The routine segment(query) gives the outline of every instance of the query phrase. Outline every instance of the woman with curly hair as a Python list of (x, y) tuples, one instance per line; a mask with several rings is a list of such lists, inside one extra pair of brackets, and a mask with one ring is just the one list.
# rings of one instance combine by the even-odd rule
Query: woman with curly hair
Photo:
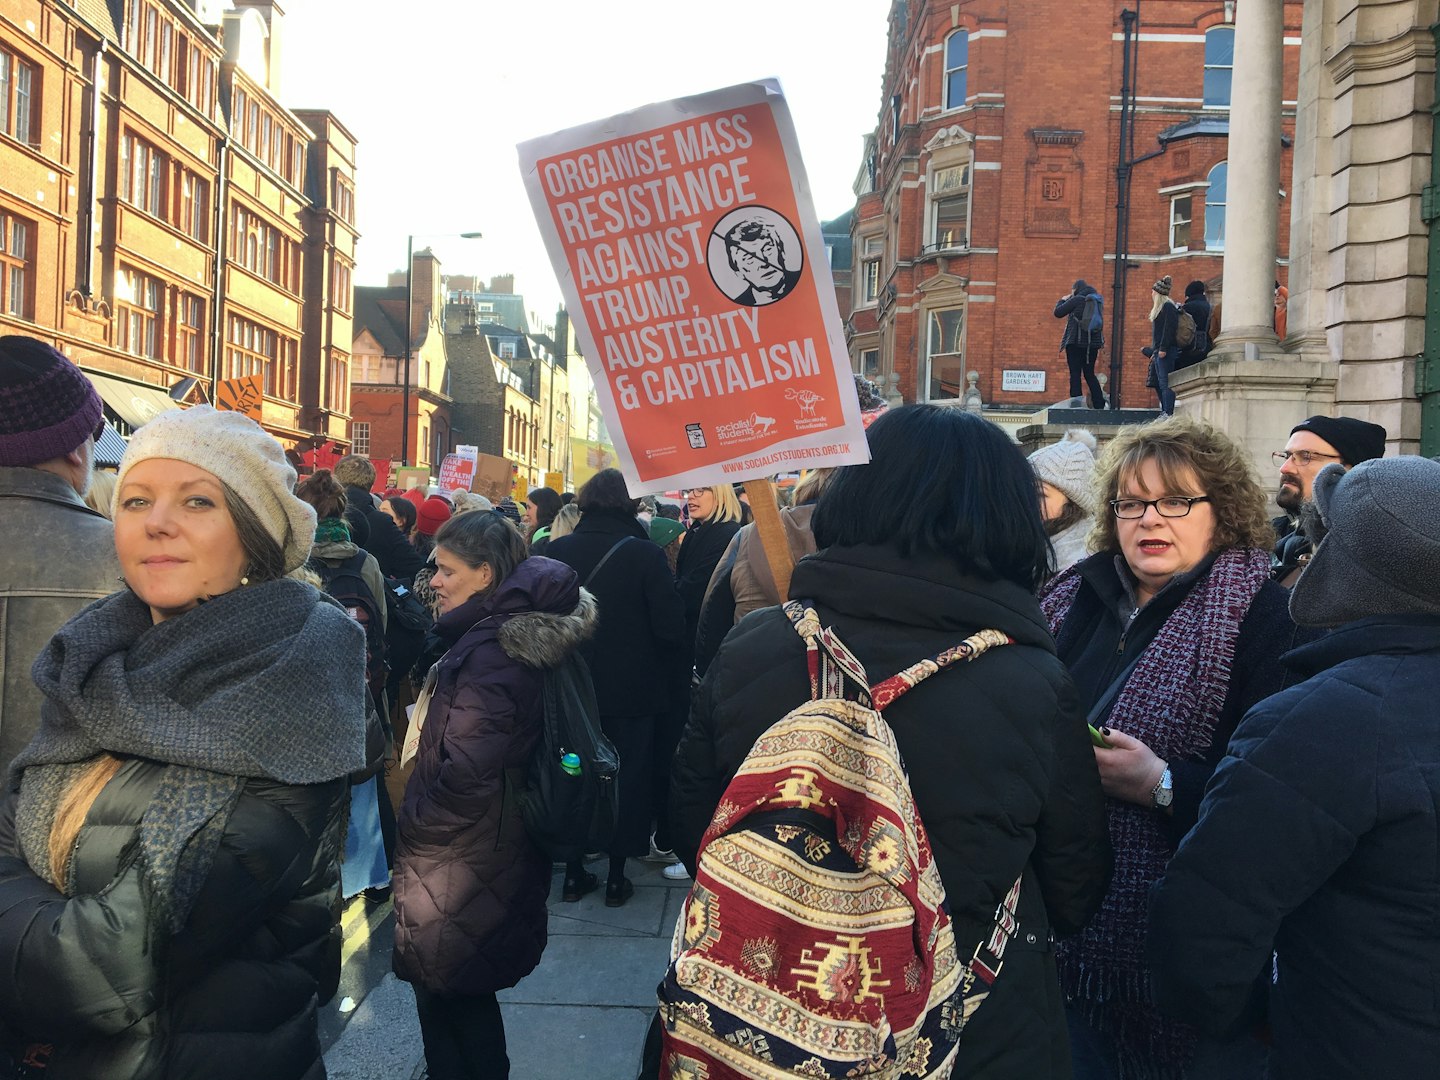
[(1097, 477), (1101, 514), (1092, 542), (1096, 553), (1055, 578), (1041, 598), (1058, 650), (1104, 743), (1094, 751), (1105, 793), (1115, 862), (1113, 880), (1099, 914), (1078, 937), (1057, 945), (1061, 979), (1067, 995), (1076, 1079), (1258, 1077), (1263, 1074), (1263, 1049), (1255, 1039), (1199, 1040), (1192, 1028), (1162, 1017), (1155, 1009), (1145, 962), (1148, 895), (1185, 833), (1195, 824), (1202, 793), (1240, 719), (1251, 706), (1286, 685), (1279, 656), (1298, 642), (1284, 590), (1269, 579), (1270, 532), (1265, 499), (1247, 452), (1214, 427), (1181, 415), (1123, 431), (1104, 451)]

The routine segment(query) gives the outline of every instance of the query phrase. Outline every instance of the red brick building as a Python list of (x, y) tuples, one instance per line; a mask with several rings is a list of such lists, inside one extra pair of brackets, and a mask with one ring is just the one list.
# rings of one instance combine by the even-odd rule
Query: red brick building
[[(1171, 0), (1141, 5), (1143, 18), (1131, 20), (1131, 93), (1125, 96), (1126, 0), (1067, 0), (1065, 4), (896, 0), (892, 7), (879, 124), (868, 140), (853, 227), (853, 310), (847, 326), (853, 365), (910, 401), (963, 400), (970, 371), (987, 412), (1028, 412), (1068, 397), (1068, 377), (1053, 305), (1082, 277), (1107, 297), (1106, 342), (1096, 367), (1108, 374), (1117, 318), (1124, 323), (1122, 403), (1152, 406), (1139, 349), (1150, 341), (1150, 286), (1164, 274), (1174, 278), (1177, 299), (1190, 279), (1206, 280), (1218, 292), (1224, 241), (1226, 164), (1235, 5), (1227, 0)], [(1117, 313), (1117, 183), (1123, 116), (1133, 124), (1124, 309)], [(1302, 4), (1286, 1), (1283, 176), (1289, 176)], [(1289, 234), (1288, 194), (1281, 190), (1276, 277), (1284, 281)]]
[(98, 384), (110, 421), (124, 433), (177, 402), (214, 401), (220, 380), (259, 375), (261, 422), (288, 447), (301, 450), (333, 439), (348, 445), (351, 276), (354, 248), (354, 138), (330, 112), (292, 112), (281, 104), (278, 73), (284, 13), (268, 0), (234, 0), (224, 5), (162, 0), (6, 0), (0, 8), (0, 331), (48, 339), (74, 360)]

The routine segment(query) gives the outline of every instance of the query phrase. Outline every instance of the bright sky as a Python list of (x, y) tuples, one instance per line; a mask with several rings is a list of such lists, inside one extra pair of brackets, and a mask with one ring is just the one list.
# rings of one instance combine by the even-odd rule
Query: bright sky
[[(407, 234), (414, 233), (416, 250), (431, 245), (448, 274), (513, 274), (530, 310), (550, 321), (561, 297), (523, 188), (514, 148), (520, 141), (664, 100), (767, 77), (780, 79), (794, 118), (818, 215), (823, 222), (853, 206), (852, 184), (861, 164), (862, 140), (878, 116), (890, 0), (597, 0), (342, 0), (285, 0), (281, 101), (290, 108), (329, 108), (358, 138), (358, 284), (384, 284), (388, 271), (403, 269)], [(478, 242), (445, 237), (469, 230), (485, 234)]]

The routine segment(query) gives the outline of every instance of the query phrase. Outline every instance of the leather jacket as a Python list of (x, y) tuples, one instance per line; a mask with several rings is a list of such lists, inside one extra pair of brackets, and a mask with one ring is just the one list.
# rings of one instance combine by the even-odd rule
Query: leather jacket
[(29, 675), (34, 660), (60, 626), (87, 604), (121, 587), (112, 525), (105, 517), (87, 507), (71, 485), (60, 476), (29, 467), (0, 467), (0, 769), (8, 769), (9, 762), (29, 741), (37, 727), (42, 697)]

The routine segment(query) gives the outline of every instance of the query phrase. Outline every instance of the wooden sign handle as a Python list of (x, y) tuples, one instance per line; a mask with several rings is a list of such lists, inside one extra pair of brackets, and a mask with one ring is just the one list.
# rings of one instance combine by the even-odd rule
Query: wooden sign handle
[(772, 576), (782, 604), (788, 599), (793, 562), (783, 523), (781, 519), (774, 484), (767, 478), (744, 481), (745, 490), (750, 497), (750, 506)]

